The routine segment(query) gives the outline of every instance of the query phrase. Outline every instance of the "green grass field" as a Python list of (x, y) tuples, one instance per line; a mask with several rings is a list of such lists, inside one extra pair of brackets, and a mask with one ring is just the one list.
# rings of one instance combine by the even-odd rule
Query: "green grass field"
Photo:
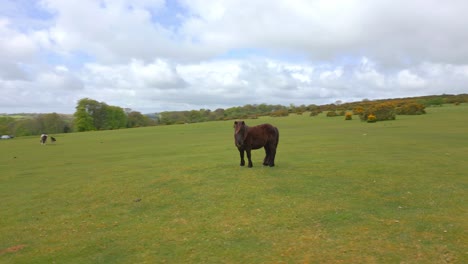
[(397, 120), (369, 124), (358, 120), (344, 121), (344, 117), (327, 118), (323, 114), (317, 117), (293, 115), (285, 118), (264, 117), (245, 121), (249, 125), (271, 122), (281, 131), (275, 168), (262, 167), (263, 149), (252, 152), (254, 168), (239, 167), (239, 156), (233, 141), (233, 121), (226, 121), (132, 129), (54, 135), (58, 140), (56, 144), (39, 145), (39, 137), (24, 137), (0, 141), (0, 263), (468, 263), (468, 208), (467, 204), (468, 176), (468, 104), (447, 106), (426, 109), (429, 114), (421, 116), (398, 116)]

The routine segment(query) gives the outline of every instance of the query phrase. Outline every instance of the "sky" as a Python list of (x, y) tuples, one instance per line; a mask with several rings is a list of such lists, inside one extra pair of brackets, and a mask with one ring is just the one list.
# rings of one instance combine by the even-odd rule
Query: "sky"
[(317, 105), (342, 102), (430, 95), (468, 93), (468, 1), (463, 0), (245, 0), (39, 0), (0, 0), (0, 113), (74, 113), (78, 99), (87, 98), (144, 113), (171, 111), (226, 108), (248, 104)]

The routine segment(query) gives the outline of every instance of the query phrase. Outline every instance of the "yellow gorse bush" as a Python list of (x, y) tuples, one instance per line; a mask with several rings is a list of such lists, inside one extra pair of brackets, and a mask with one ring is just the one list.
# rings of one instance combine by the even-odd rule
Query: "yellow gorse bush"
[(347, 112), (345, 115), (345, 120), (352, 120), (352, 113), (351, 112)]
[(376, 122), (377, 120), (376, 116), (372, 114), (369, 114), (367, 118), (367, 122), (372, 123)]

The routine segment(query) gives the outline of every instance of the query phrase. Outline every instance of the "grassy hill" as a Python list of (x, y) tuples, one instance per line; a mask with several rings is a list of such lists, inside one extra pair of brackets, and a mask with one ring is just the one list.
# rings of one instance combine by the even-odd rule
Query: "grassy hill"
[(343, 117), (328, 118), (323, 114), (313, 118), (305, 114), (279, 118), (264, 117), (246, 121), (248, 125), (270, 122), (280, 129), (280, 140), (275, 168), (261, 167), (264, 151), (253, 151), (254, 168), (239, 167), (239, 156), (233, 142), (232, 120), (191, 124), (81, 133), (59, 134), (55, 144), (39, 145), (39, 137), (24, 137), (0, 141), (0, 197), (3, 206), (0, 215), (0, 263), (336, 263), (468, 263), (466, 251), (468, 228), (466, 198), (468, 183), (467, 179), (468, 105), (427, 108), (428, 115), (418, 116), (398, 116), (397, 120), (371, 124), (357, 120), (345, 121)]

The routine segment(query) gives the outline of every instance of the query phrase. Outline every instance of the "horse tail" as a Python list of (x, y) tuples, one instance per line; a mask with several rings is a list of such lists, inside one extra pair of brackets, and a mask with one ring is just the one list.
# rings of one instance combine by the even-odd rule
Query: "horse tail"
[(274, 127), (276, 134), (276, 139), (275, 146), (276, 148), (279, 142), (279, 131), (277, 127)]

